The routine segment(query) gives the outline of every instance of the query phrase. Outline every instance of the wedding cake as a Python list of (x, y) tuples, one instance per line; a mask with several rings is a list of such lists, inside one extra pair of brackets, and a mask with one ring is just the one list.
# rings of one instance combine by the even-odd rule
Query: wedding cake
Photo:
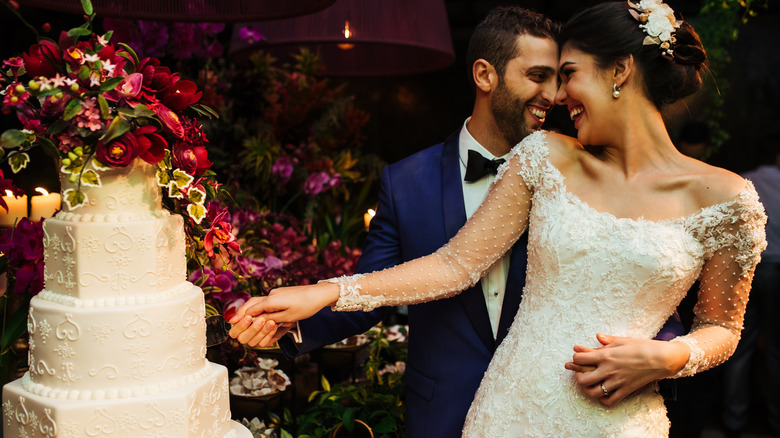
[[(4, 437), (8, 438), (183, 437), (212, 438), (252, 438), (248, 430), (230, 419), (227, 369), (206, 360), (204, 296), (201, 290), (186, 280), (185, 246), (182, 217), (163, 210), (154, 167), (137, 160), (134, 165), (101, 172), (102, 187), (80, 189), (87, 194), (87, 204), (71, 211), (63, 204), (63, 211), (43, 223), (45, 255), (45, 289), (31, 300), (28, 318), (29, 344), (29, 372), (3, 388)], [(64, 180), (63, 191), (74, 185)]]

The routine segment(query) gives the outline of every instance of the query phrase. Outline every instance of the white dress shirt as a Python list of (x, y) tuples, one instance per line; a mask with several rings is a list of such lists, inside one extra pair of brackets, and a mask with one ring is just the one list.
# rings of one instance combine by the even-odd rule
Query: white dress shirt
[[(464, 181), (468, 154), (468, 150), (475, 150), (488, 159), (507, 158), (509, 154), (499, 157), (494, 156), (475, 140), (467, 129), (470, 118), (465, 121), (459, 135), (459, 151), (462, 185), (465, 207), (467, 217), (471, 217), (485, 198), (495, 176), (490, 174), (477, 181), (471, 182)], [(480, 281), (483, 291), (494, 337), (496, 338), (506, 286), (511, 250), (505, 256), (496, 262), (487, 272)]]

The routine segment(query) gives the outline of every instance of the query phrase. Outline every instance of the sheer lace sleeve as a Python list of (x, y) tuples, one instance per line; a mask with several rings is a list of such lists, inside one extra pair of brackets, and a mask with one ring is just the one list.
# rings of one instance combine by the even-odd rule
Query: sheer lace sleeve
[(544, 135), (540, 132), (532, 134), (514, 148), (510, 157), (502, 167), (485, 200), (460, 231), (446, 244), (434, 253), (384, 270), (368, 274), (325, 280), (340, 285), (340, 297), (332, 309), (340, 311), (362, 310), (367, 311), (379, 306), (421, 303), (452, 296), (476, 284), (486, 271), (509, 250), (526, 229), (533, 190), (540, 173), (538, 169), (546, 159), (548, 151), (544, 142)]
[(766, 215), (753, 186), (750, 181), (734, 203), (722, 205), (710, 215), (704, 215), (693, 230), (705, 247), (705, 263), (700, 278), (700, 287), (697, 304), (694, 309), (695, 319), (690, 334), (671, 340), (687, 344), (691, 352), (688, 362), (673, 378), (688, 376), (724, 363), (733, 353), (739, 341), (754, 270), (766, 245), (765, 234)]

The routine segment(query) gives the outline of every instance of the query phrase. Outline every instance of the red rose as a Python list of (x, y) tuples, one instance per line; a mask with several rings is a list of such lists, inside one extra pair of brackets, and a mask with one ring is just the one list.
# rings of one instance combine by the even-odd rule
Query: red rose
[(35, 44), (30, 47), (29, 53), (23, 53), (26, 71), (33, 77), (43, 76), (48, 78), (56, 75), (58, 71), (57, 64), (61, 63), (62, 59), (58, 47), (54, 42), (47, 40), (42, 40), (37, 44)]
[(138, 155), (139, 146), (136, 137), (130, 133), (126, 133), (106, 145), (101, 141), (98, 142), (96, 150), (96, 157), (102, 163), (110, 167), (124, 167), (131, 163)]
[(196, 158), (197, 162), (196, 168), (194, 176), (198, 176), (202, 175), (205, 171), (209, 169), (213, 163), (208, 159), (208, 153), (206, 147), (193, 147), (193, 152)]
[(143, 85), (146, 92), (154, 95), (166, 90), (178, 79), (178, 75), (172, 74), (168, 68), (160, 65), (160, 61), (154, 58), (147, 58), (142, 60), (137, 71), (144, 75)]
[(175, 112), (174, 112), (165, 106), (160, 104), (150, 104), (151, 108), (167, 129), (178, 138), (183, 138), (185, 133), (184, 127)]
[(156, 164), (164, 158), (168, 145), (165, 139), (156, 132), (156, 127), (149, 125), (136, 129), (133, 133), (137, 140), (139, 148), (138, 151), (138, 156), (146, 162), (150, 164)]
[(183, 142), (177, 142), (172, 149), (172, 164), (173, 166), (182, 170), (189, 174), (194, 176), (197, 169), (198, 160), (192, 146)]
[(187, 80), (181, 80), (174, 83), (165, 93), (163, 99), (163, 103), (175, 111), (182, 111), (199, 100), (202, 94), (203, 93), (197, 91), (197, 87), (194, 82)]

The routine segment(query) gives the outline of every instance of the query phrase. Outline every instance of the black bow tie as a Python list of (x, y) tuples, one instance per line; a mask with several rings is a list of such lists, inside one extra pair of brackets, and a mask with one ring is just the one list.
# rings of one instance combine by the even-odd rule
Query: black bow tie
[(466, 173), (464, 179), (466, 182), (474, 182), (489, 174), (497, 174), (498, 167), (506, 161), (503, 159), (497, 159), (491, 160), (486, 158), (476, 151), (472, 150), (468, 150), (468, 157)]

